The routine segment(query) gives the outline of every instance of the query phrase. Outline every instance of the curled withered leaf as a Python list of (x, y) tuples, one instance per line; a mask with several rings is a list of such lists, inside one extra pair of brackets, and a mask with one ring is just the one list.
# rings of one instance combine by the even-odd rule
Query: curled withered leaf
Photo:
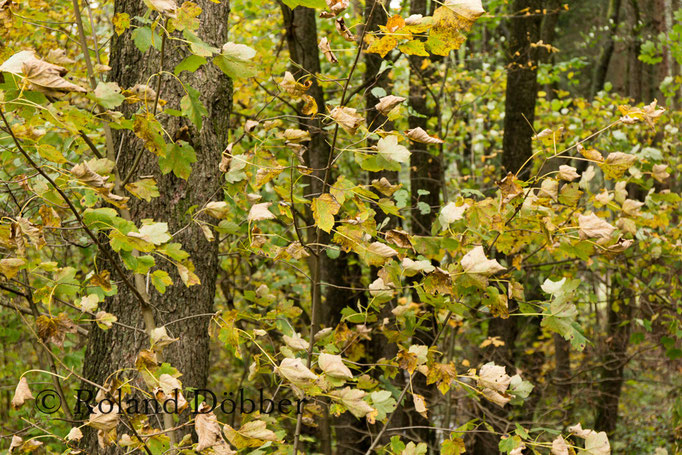
[(295, 351), (307, 350), (310, 344), (298, 334), (294, 334), (294, 336), (283, 335), (283, 340), (288, 347)]
[(488, 259), (485, 255), (483, 247), (479, 245), (475, 247), (464, 256), (460, 261), (465, 273), (472, 274), (477, 274), (489, 276), (505, 269), (506, 268), (502, 266), (494, 259)]
[(98, 403), (90, 415), (87, 425), (99, 430), (108, 431), (116, 428), (119, 418), (119, 409), (118, 405), (110, 401)]
[(338, 18), (335, 22), (335, 26), (337, 31), (341, 36), (345, 40), (351, 42), (355, 42), (355, 36), (346, 25), (343, 18)]
[(62, 77), (68, 72), (64, 67), (57, 65), (38, 59), (33, 51), (21, 51), (12, 56), (0, 66), (0, 71), (7, 72), (23, 76), (31, 85), (31, 88), (51, 96), (58, 96), (67, 92), (86, 92), (87, 90), (66, 80)]
[(106, 186), (106, 178), (100, 175), (95, 172), (89, 167), (88, 163), (83, 162), (74, 166), (71, 170), (72, 175), (82, 182), (92, 187), (97, 188), (101, 188)]
[(579, 215), (578, 219), (580, 239), (591, 238), (609, 238), (615, 229), (613, 226), (593, 213), (588, 214), (590, 215)]
[(358, 114), (356, 109), (347, 107), (337, 106), (331, 111), (330, 116), (349, 134), (353, 135), (359, 127), (364, 122), (364, 118)]
[(301, 96), (304, 101), (304, 105), (301, 109), (301, 113), (308, 116), (314, 116), (318, 112), (318, 108), (317, 103), (313, 97), (305, 94)]
[(438, 137), (429, 135), (427, 132), (420, 127), (416, 127), (418, 128), (411, 129), (406, 132), (406, 136), (411, 140), (415, 142), (430, 144), (441, 144), (445, 142)]
[(49, 52), (46, 58), (48, 62), (58, 65), (66, 65), (73, 64), (76, 62), (68, 57), (66, 51), (62, 49), (53, 49), (49, 51)]
[(326, 0), (327, 5), (330, 12), (335, 16), (336, 16), (345, 10), (350, 4), (350, 0)]
[(164, 347), (178, 341), (178, 338), (171, 338), (168, 334), (165, 327), (161, 326), (156, 328), (151, 331), (151, 336), (150, 336), (153, 348), (157, 351), (161, 350)]
[(283, 136), (288, 142), (298, 143), (310, 140), (310, 132), (298, 129), (288, 129), (284, 131)]
[(422, 415), (425, 419), (428, 419), (428, 411), (426, 405), (425, 400), (423, 396), (419, 394), (413, 394), (413, 402), (415, 407), (415, 411)]
[(571, 166), (565, 165), (561, 165), (559, 168), (559, 177), (563, 180), (570, 182), (581, 176), (577, 173), (577, 169)]
[(11, 405), (13, 409), (17, 410), (21, 408), (26, 400), (33, 399), (34, 398), (30, 389), (27, 381), (25, 377), (22, 377), (16, 387), (14, 395), (11, 401)]
[(485, 10), (483, 9), (481, 0), (446, 0), (444, 5), (466, 20), (473, 21), (485, 13)]
[(663, 183), (667, 180), (670, 175), (667, 171), (667, 165), (665, 164), (660, 164), (658, 165), (654, 165), (652, 170), (652, 174), (654, 178), (655, 179), (661, 183)]
[(325, 37), (323, 37), (318, 44), (318, 47), (325, 56), (327, 60), (331, 63), (337, 63), (338, 59), (332, 51), (330, 47), (328, 39)]
[(604, 161), (604, 159), (602, 155), (597, 150), (591, 149), (587, 150), (582, 146), (583, 145), (579, 143), (575, 146), (579, 153), (580, 153), (586, 158), (593, 161), (597, 161), (599, 162)]
[(436, 269), (429, 260), (413, 261), (412, 259), (405, 257), (401, 264), (404, 269), (407, 276), (412, 276), (417, 273), (422, 272), (427, 274), (432, 272)]
[(303, 363), (299, 358), (285, 358), (276, 369), (278, 374), (289, 381), (293, 384), (300, 387), (310, 385), (318, 379), (318, 376), (311, 372)]
[(122, 91), (126, 98), (127, 103), (135, 103), (139, 102), (148, 103), (153, 103), (156, 98), (156, 93), (153, 89), (146, 85), (142, 84), (137, 84), (130, 89)]
[(65, 313), (61, 313), (56, 317), (51, 317), (44, 315), (42, 315), (36, 319), (37, 332), (40, 339), (44, 342), (50, 342), (62, 348), (65, 337), (67, 333), (75, 333), (77, 330), (75, 325), (68, 317)]
[(380, 98), (379, 103), (376, 104), (375, 107), (381, 114), (386, 115), (397, 106), (406, 100), (406, 98), (392, 95), (388, 95)]
[(421, 14), (413, 14), (411, 15), (405, 19), (405, 25), (409, 26), (422, 24), (423, 19), (423, 15)]
[(389, 246), (380, 242), (373, 242), (368, 246), (368, 251), (372, 253), (380, 256), (384, 258), (389, 258), (398, 255), (398, 252)]
[(478, 383), (479, 387), (492, 389), (502, 393), (506, 392), (511, 382), (511, 377), (506, 374), (506, 371), (504, 366), (495, 365), (493, 361), (482, 366), (479, 371)]
[(282, 89), (289, 94), (295, 96), (299, 96), (305, 93), (309, 89), (312, 84), (312, 80), (308, 80), (303, 84), (299, 83), (289, 71), (286, 71), (282, 81), (278, 83)]
[(569, 455), (569, 452), (567, 444), (563, 437), (559, 435), (552, 441), (551, 455)]
[(398, 229), (392, 229), (387, 232), (385, 237), (387, 241), (396, 245), (401, 248), (412, 248), (412, 244), (410, 239), (410, 235), (408, 232)]
[(636, 217), (641, 214), (639, 210), (644, 204), (644, 202), (632, 200), (627, 198), (622, 204), (622, 209), (624, 213), (628, 216), (632, 217)]
[(82, 431), (77, 427), (72, 427), (68, 434), (67, 433), (66, 439), (69, 441), (79, 441), (82, 439), (83, 435)]
[(175, 18), (177, 10), (177, 5), (174, 0), (144, 0), (144, 3), (151, 9), (158, 12), (167, 17)]
[(248, 133), (252, 132), (258, 125), (259, 123), (258, 121), (249, 119), (245, 122), (244, 127), (244, 131)]
[(204, 402), (199, 407), (197, 415), (195, 419), (195, 429), (198, 439), (198, 443), (195, 449), (197, 453), (209, 448), (213, 448), (215, 453), (230, 454), (237, 453), (230, 449), (226, 442), (223, 438), (220, 425), (215, 414), (211, 411), (211, 407)]
[(632, 124), (644, 121), (653, 129), (655, 126), (655, 120), (659, 118), (666, 110), (662, 108), (657, 110), (657, 101), (656, 98), (653, 102), (643, 108), (631, 107), (627, 105), (622, 105), (618, 107), (619, 110), (623, 115), (620, 120), (623, 124)]
[(393, 288), (395, 287), (391, 284), (386, 284), (383, 279), (379, 277), (374, 282), (370, 283), (368, 288), (371, 296), (383, 300), (388, 300), (392, 298), (394, 293)]
[(250, 210), (248, 216), (248, 221), (258, 221), (272, 219), (276, 216), (271, 212), (268, 209), (272, 203), (268, 202), (253, 205)]
[(401, 188), (401, 184), (394, 185), (385, 177), (381, 177), (381, 179), (376, 179), (371, 182), (373, 187), (385, 196), (390, 197), (399, 189)]
[(608, 251), (614, 253), (619, 253), (624, 251), (630, 247), (634, 242), (634, 240), (630, 239), (619, 239), (619, 241), (615, 244), (608, 247)]
[(15, 434), (12, 438), (9, 449), (8, 448), (8, 453), (11, 454), (13, 453), (14, 449), (21, 447), (23, 444), (23, 440), (20, 436), (16, 435)]

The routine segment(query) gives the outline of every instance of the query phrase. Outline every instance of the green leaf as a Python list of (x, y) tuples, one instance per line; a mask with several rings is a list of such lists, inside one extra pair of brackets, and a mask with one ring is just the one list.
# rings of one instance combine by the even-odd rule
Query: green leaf
[(186, 86), (187, 94), (181, 100), (181, 107), (183, 114), (189, 118), (199, 131), (201, 130), (202, 124), (202, 115), (209, 115), (207, 110), (200, 100), (200, 92), (190, 86)]
[(187, 180), (191, 172), (191, 164), (197, 161), (196, 154), (193, 148), (183, 141), (178, 141), (180, 142), (167, 144), (166, 157), (159, 157), (159, 165), (163, 174), (167, 174), (172, 171), (174, 175), (185, 180)]
[(121, 90), (116, 82), (99, 82), (94, 91), (94, 95), (98, 103), (106, 109), (113, 109), (122, 104), (125, 100), (125, 96), (121, 94)]
[(197, 55), (192, 54), (187, 57), (175, 67), (174, 72), (175, 75), (179, 75), (183, 71), (195, 72), (195, 71), (208, 61), (205, 58)]
[(37, 150), (40, 156), (46, 159), (55, 163), (60, 164), (64, 163), (67, 161), (60, 151), (53, 146), (49, 144), (42, 144), (37, 146)]
[(152, 283), (159, 293), (164, 294), (167, 286), (174, 284), (168, 273), (162, 270), (155, 270), (151, 275), (151, 281)]
[(190, 45), (191, 52), (196, 55), (202, 57), (211, 57), (215, 53), (216, 53), (220, 50), (210, 45), (202, 40), (189, 30), (185, 30), (182, 35), (189, 41)]
[(161, 38), (158, 34), (154, 33), (150, 27), (146, 26), (144, 27), (139, 27), (132, 31), (132, 35), (133, 41), (135, 45), (142, 53), (146, 53), (153, 44), (155, 48), (161, 44)]
[(220, 54), (213, 59), (214, 64), (220, 68), (225, 74), (234, 79), (247, 78), (254, 76), (256, 72), (251, 60), (256, 54), (255, 50), (245, 45), (229, 42), (224, 45)]
[(396, 401), (392, 395), (389, 391), (382, 390), (380, 391), (372, 392), (370, 395), (372, 402), (372, 406), (378, 411), (378, 415), (376, 417), (377, 420), (382, 421), (386, 418), (389, 413), (393, 412), (396, 408)]

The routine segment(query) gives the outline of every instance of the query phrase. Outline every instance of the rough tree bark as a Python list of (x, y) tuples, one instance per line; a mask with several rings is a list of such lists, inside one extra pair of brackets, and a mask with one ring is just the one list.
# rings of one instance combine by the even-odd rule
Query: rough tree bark
[[(530, 45), (539, 40), (542, 17), (542, 0), (514, 0), (512, 7), (512, 15), (509, 26), (510, 30), (508, 54), (510, 59), (507, 70), (507, 82), (506, 91), (502, 164), (507, 172), (517, 172), (520, 168), (532, 154), (532, 146), (533, 126), (537, 93), (537, 50)], [(530, 168), (525, 167), (520, 178), (528, 174)]]
[[(167, 271), (175, 283), (162, 296), (151, 287), (149, 291), (156, 327), (166, 325), (168, 333), (180, 340), (164, 349), (164, 360), (179, 369), (184, 387), (202, 388), (206, 386), (209, 362), (208, 316), (191, 317), (212, 312), (218, 268), (218, 243), (206, 241), (198, 225), (191, 223), (187, 210), (194, 205), (202, 206), (212, 198), (220, 188), (221, 182), (218, 166), (223, 148), (226, 144), (231, 101), (232, 85), (230, 79), (214, 66), (206, 64), (192, 74), (184, 72), (180, 78), (199, 91), (208, 113), (200, 132), (185, 118), (158, 115), (165, 129), (173, 138), (186, 140), (195, 149), (197, 160), (187, 182), (171, 174), (162, 175), (155, 155), (143, 149), (142, 141), (130, 131), (121, 131), (115, 135), (116, 150), (120, 150), (117, 164), (121, 176), (127, 175), (133, 166), (134, 157), (141, 151), (140, 163), (134, 171), (132, 181), (141, 176), (154, 175), (161, 196), (148, 202), (131, 198), (129, 203), (131, 218), (139, 226), (142, 219), (151, 218), (160, 222), (167, 222), (171, 233), (184, 229), (173, 237), (190, 255), (202, 284), (186, 288), (173, 266), (157, 258), (157, 267)], [(108, 331), (102, 331), (93, 323), (85, 356), (83, 374), (89, 380), (102, 385), (111, 374), (126, 368), (133, 368), (138, 351), (149, 347), (149, 339), (144, 333), (124, 329), (116, 325)], [(111, 46), (111, 79), (124, 88), (147, 83), (148, 77), (160, 70), (160, 52), (152, 48), (145, 55), (135, 47), (129, 29), (120, 36), (114, 34)], [(202, 9), (199, 37), (218, 48), (227, 41), (229, 2), (214, 3), (210, 0), (194, 0)], [(102, 309), (115, 315), (120, 323), (144, 329), (140, 308), (129, 290), (120, 285), (118, 294), (104, 303)], [(176, 79), (163, 75), (161, 96), (171, 108), (178, 109), (185, 92)], [(180, 42), (168, 39), (166, 43), (163, 71), (171, 71), (189, 53)], [(130, 17), (143, 16), (147, 10), (143, 2), (135, 0), (116, 0), (114, 7), (116, 13), (127, 13)], [(122, 108), (126, 117), (131, 116), (140, 105), (133, 105)], [(105, 453), (92, 438), (89, 453)]]
[(615, 36), (617, 32), (619, 24), (619, 17), (621, 5), (621, 0), (609, 0), (608, 17), (608, 30), (606, 40), (601, 49), (599, 57), (596, 64), (593, 80), (592, 93), (593, 97), (598, 92), (603, 89), (612, 55), (614, 50)]

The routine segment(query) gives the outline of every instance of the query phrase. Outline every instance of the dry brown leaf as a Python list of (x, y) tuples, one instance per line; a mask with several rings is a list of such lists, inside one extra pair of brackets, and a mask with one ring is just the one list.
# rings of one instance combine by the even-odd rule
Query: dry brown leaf
[(322, 371), (329, 376), (340, 378), (352, 379), (353, 377), (351, 370), (343, 363), (343, 358), (339, 355), (334, 355), (325, 353), (321, 353), (318, 359), (318, 364)]
[(559, 177), (564, 180), (570, 182), (581, 176), (577, 173), (577, 169), (571, 166), (565, 165), (561, 165), (559, 168)]
[(418, 128), (411, 129), (406, 132), (406, 136), (411, 140), (415, 142), (430, 144), (441, 144), (445, 142), (438, 137), (429, 135), (427, 132), (420, 127), (416, 127)]
[(386, 115), (397, 106), (406, 100), (406, 98), (392, 95), (388, 95), (380, 98), (379, 103), (376, 104), (375, 107), (381, 114)]
[(274, 214), (268, 210), (272, 203), (268, 202), (253, 205), (250, 210), (247, 218), (249, 222), (254, 221), (258, 221), (271, 219), (276, 218)]
[(349, 0), (326, 0), (327, 6), (333, 16), (336, 16), (342, 12), (351, 5)]
[(151, 9), (160, 13), (168, 17), (175, 18), (177, 10), (177, 5), (174, 0), (144, 0), (145, 4)]
[(615, 229), (613, 226), (593, 213), (588, 214), (590, 215), (579, 215), (578, 219), (580, 239), (591, 238), (609, 238)]
[(355, 40), (355, 36), (346, 25), (343, 18), (338, 18), (335, 22), (335, 26), (337, 31), (342, 37), (345, 41), (354, 42)]
[(282, 89), (289, 94), (295, 96), (299, 96), (305, 93), (309, 89), (312, 84), (312, 80), (309, 80), (304, 84), (299, 83), (289, 71), (286, 71), (283, 80), (279, 84)]
[(119, 408), (117, 404), (108, 402), (105, 404), (101, 402), (95, 406), (93, 411), (90, 415), (87, 425), (99, 430), (108, 431), (116, 428), (119, 418)]
[(9, 72), (14, 74), (21, 75), (32, 85), (32, 89), (53, 96), (58, 96), (67, 92), (86, 92), (87, 90), (66, 80), (63, 77), (68, 71), (63, 67), (46, 62), (37, 58), (34, 51), (22, 51), (12, 56), (0, 66), (0, 71)]
[(97, 188), (102, 188), (107, 186), (106, 178), (98, 174), (92, 170), (86, 162), (84, 162), (74, 166), (71, 170), (72, 175), (82, 182), (92, 187)]
[(347, 107), (337, 106), (331, 111), (330, 116), (349, 134), (353, 135), (359, 127), (364, 121), (364, 118), (358, 114), (356, 109)]
[(336, 63), (339, 61), (331, 49), (328, 39), (324, 37), (319, 41), (318, 47), (325, 56), (330, 63)]
[(13, 409), (17, 410), (22, 407), (26, 400), (33, 399), (34, 398), (27, 382), (26, 377), (22, 377), (16, 387), (14, 395), (11, 401), (11, 405)]

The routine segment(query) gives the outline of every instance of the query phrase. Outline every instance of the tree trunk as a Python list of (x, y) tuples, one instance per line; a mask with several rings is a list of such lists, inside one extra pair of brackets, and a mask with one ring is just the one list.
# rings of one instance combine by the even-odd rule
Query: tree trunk
[[(411, 231), (413, 235), (427, 236), (431, 235), (432, 224), (440, 204), (441, 180), (441, 167), (439, 157), (431, 151), (427, 144), (412, 142), (410, 148)], [(428, 132), (428, 119), (435, 114), (428, 106), (426, 84), (434, 80), (433, 62), (426, 70), (422, 70), (425, 57), (409, 55), (410, 70), (409, 103), (411, 107), (419, 116), (408, 116), (409, 129), (421, 128)], [(429, 453), (434, 453), (435, 439), (435, 432), (429, 429), (430, 421), (409, 407), (405, 416), (409, 418), (408, 425), (421, 427), (412, 431), (408, 439), (424, 442), (429, 446)], [(417, 374), (414, 379), (415, 392), (424, 396), (428, 406), (434, 404), (430, 396), (435, 389), (426, 385), (425, 377)], [(435, 321), (428, 325), (414, 335), (419, 344), (429, 345), (433, 341), (434, 335), (432, 328)], [(410, 14), (427, 15), (427, 0), (410, 0)], [(418, 301), (417, 295), (413, 292), (413, 300)]]
[[(512, 8), (512, 17), (510, 21), (510, 30), (508, 54), (510, 58), (507, 71), (507, 82), (506, 91), (502, 164), (507, 172), (512, 172), (516, 173), (532, 154), (532, 142), (534, 117), (537, 94), (537, 53), (531, 45), (539, 40), (542, 17), (542, 0), (514, 0)], [(521, 177), (529, 174), (530, 170), (528, 166), (523, 169)]]
[(605, 42), (601, 50), (595, 69), (593, 81), (592, 92), (593, 97), (598, 92), (603, 89), (608, 71), (609, 66), (614, 49), (614, 39), (618, 29), (619, 21), (618, 21), (621, 5), (621, 0), (609, 0), (608, 17), (608, 34)]
[[(296, 79), (309, 75), (319, 74), (321, 70), (317, 37), (316, 10), (300, 6), (292, 10), (280, 2), (290, 58), (295, 65), (291, 66), (290, 71)], [(348, 290), (352, 275), (349, 271), (347, 254), (343, 252), (335, 259), (330, 258), (323, 249), (319, 249), (319, 257), (311, 256), (309, 263), (311, 271), (317, 269), (319, 260), (320, 274), (317, 285), (324, 288), (324, 300), (320, 306), (314, 324), (317, 329), (321, 326), (334, 327), (340, 322), (341, 310), (352, 302), (353, 293)], [(325, 169), (329, 163), (331, 148), (319, 115), (312, 117), (299, 116), (301, 128), (309, 131), (311, 137), (307, 151), (304, 155), (306, 166), (313, 169), (312, 176), (306, 179), (309, 189), (304, 196), (311, 198), (319, 196), (324, 190)], [(330, 420), (328, 415), (321, 424), (320, 434), (322, 453), (331, 454), (331, 443)], [(319, 112), (325, 112), (325, 96), (315, 77), (311, 77), (312, 84), (307, 93), (315, 99)], [(319, 244), (325, 245), (330, 243), (331, 235), (321, 232)], [(310, 228), (307, 242), (316, 243), (315, 230)], [(330, 169), (330, 178), (328, 183), (332, 183), (335, 175)], [(309, 220), (308, 225), (312, 225), (312, 217), (307, 213)]]
[(606, 350), (602, 364), (601, 379), (599, 386), (599, 398), (596, 404), (595, 431), (604, 431), (611, 437), (616, 428), (618, 417), (618, 406), (624, 380), (624, 369), (627, 362), (627, 350), (630, 334), (630, 326), (629, 322), (634, 304), (634, 298), (632, 289), (628, 283), (621, 283), (619, 279), (612, 283), (614, 296), (610, 299), (607, 311), (607, 331)]
[[(530, 45), (539, 40), (542, 22), (542, 8), (543, 4), (541, 0), (517, 0), (513, 1), (510, 23), (510, 34), (508, 54), (510, 58), (507, 74), (502, 162), (506, 172), (517, 173), (526, 164), (519, 176), (528, 176), (530, 169), (526, 162), (532, 156), (532, 143), (534, 115), (537, 93), (537, 76), (538, 54)], [(489, 323), (488, 336), (497, 336), (505, 342), (504, 349), (494, 349), (485, 356), (484, 362), (492, 361), (509, 369), (514, 367), (514, 347), (518, 331), (514, 318), (493, 318)], [(483, 455), (498, 453), (499, 436), (489, 433), (483, 432), (476, 435), (473, 446), (473, 455)], [(490, 414), (501, 419), (506, 416), (506, 411), (493, 403), (483, 402), (484, 415)], [(513, 312), (517, 304), (513, 301), (509, 301), (509, 311)], [(497, 432), (503, 432), (508, 429), (493, 425)]]
[[(199, 226), (192, 222), (187, 212), (190, 207), (206, 204), (221, 186), (221, 178), (218, 166), (222, 151), (226, 144), (231, 103), (232, 84), (229, 78), (213, 65), (206, 64), (194, 73), (183, 72), (181, 79), (201, 93), (201, 100), (209, 112), (200, 132), (185, 118), (157, 115), (171, 137), (189, 142), (196, 152), (197, 159), (187, 182), (171, 174), (161, 175), (156, 155), (144, 150), (131, 182), (142, 176), (154, 175), (161, 196), (148, 202), (132, 198), (129, 203), (131, 219), (139, 226), (144, 218), (167, 222), (171, 233), (183, 230), (173, 237), (190, 256), (201, 284), (186, 288), (173, 266), (157, 259), (157, 267), (168, 272), (175, 283), (162, 296), (151, 287), (149, 291), (156, 327), (166, 326), (169, 335), (180, 339), (164, 349), (164, 360), (182, 372), (181, 381), (185, 387), (202, 388), (206, 386), (209, 363), (209, 318), (193, 316), (212, 312), (218, 268), (218, 243), (206, 241)], [(121, 323), (142, 329), (138, 332), (115, 326), (105, 332), (93, 324), (84, 360), (84, 377), (101, 385), (113, 374), (133, 367), (139, 350), (149, 347), (140, 309), (129, 289), (119, 285), (118, 294), (104, 303), (102, 309), (115, 315)], [(111, 46), (111, 79), (124, 88), (130, 88), (137, 84), (147, 84), (148, 77), (160, 70), (160, 52), (152, 48), (143, 55), (132, 42), (132, 28), (120, 36), (114, 35)], [(229, 2), (215, 3), (210, 0), (194, 0), (202, 9), (199, 37), (214, 46), (219, 47), (227, 41)], [(143, 149), (142, 141), (129, 131), (122, 131), (115, 135), (116, 150), (120, 150), (118, 165), (120, 175), (124, 176), (131, 172), (135, 156)], [(185, 94), (183, 87), (173, 78), (163, 75), (161, 96), (171, 108), (180, 109), (180, 100)], [(166, 44), (163, 71), (170, 71), (190, 53), (175, 40), (167, 40)], [(143, 2), (135, 0), (116, 0), (114, 7), (116, 13), (127, 13), (130, 17), (143, 16), (147, 10)], [(140, 106), (123, 107), (124, 114), (128, 117)], [(104, 453), (95, 442), (90, 445), (90, 453)]]

